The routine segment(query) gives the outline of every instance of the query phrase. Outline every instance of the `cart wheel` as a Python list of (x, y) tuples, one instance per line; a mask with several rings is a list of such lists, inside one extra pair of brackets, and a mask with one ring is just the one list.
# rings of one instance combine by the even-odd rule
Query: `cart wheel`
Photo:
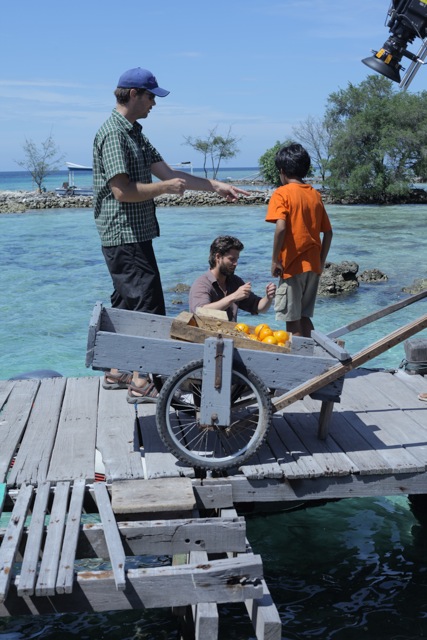
[(179, 459), (196, 467), (212, 469), (222, 469), (238, 465), (252, 456), (265, 439), (271, 418), (272, 409), (268, 391), (263, 382), (251, 371), (238, 368), (233, 364), (232, 378), (230, 426), (201, 425), (199, 421), (203, 366), (203, 360), (189, 362), (168, 378), (161, 391), (157, 402), (156, 417), (157, 427), (161, 438), (170, 451)]

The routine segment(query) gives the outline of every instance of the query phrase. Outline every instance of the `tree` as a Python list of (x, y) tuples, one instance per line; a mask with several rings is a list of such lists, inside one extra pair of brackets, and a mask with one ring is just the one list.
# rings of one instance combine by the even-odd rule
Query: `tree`
[[(258, 160), (261, 174), (266, 182), (272, 186), (277, 187), (281, 186), (280, 174), (275, 164), (275, 158), (278, 151), (284, 146), (291, 145), (294, 141), (290, 140), (286, 140), (285, 142), (276, 141), (275, 145), (264, 153)], [(311, 167), (308, 174), (308, 176), (312, 175)]]
[(301, 122), (297, 126), (292, 129), (294, 135), (297, 141), (303, 145), (311, 156), (312, 162), (317, 168), (320, 174), (322, 185), (325, 183), (326, 175), (331, 154), (331, 141), (332, 139), (331, 130), (324, 118), (316, 118), (309, 116), (305, 121)]
[(220, 165), (223, 160), (230, 159), (236, 156), (239, 151), (237, 146), (238, 138), (232, 136), (231, 132), (232, 128), (230, 126), (225, 138), (217, 134), (217, 127), (209, 130), (207, 138), (200, 138), (184, 137), (186, 144), (190, 146), (196, 151), (202, 153), (203, 157), (203, 167), (206, 179), (208, 176), (208, 171), (207, 166), (208, 160), (210, 161), (213, 177), (215, 180), (217, 175)]
[(280, 176), (279, 172), (275, 164), (275, 158), (278, 151), (289, 142), (282, 142), (278, 141), (260, 157), (258, 161), (262, 177), (268, 184), (274, 187), (277, 187), (281, 185)]
[(358, 86), (350, 84), (347, 89), (329, 95), (325, 120), (331, 133), (331, 158), (327, 183), (333, 196), (360, 197), (378, 202), (386, 202), (407, 194), (416, 175), (423, 175), (427, 170), (427, 93), (415, 94), (393, 91), (393, 83), (384, 77), (375, 75), (369, 77)]
[(58, 157), (59, 149), (56, 145), (51, 133), (46, 140), (41, 143), (41, 147), (37, 147), (35, 143), (30, 139), (26, 139), (23, 148), (25, 159), (20, 161), (16, 161), (18, 165), (29, 171), (40, 193), (42, 190), (43, 182), (47, 175), (54, 171), (59, 169), (64, 156)]

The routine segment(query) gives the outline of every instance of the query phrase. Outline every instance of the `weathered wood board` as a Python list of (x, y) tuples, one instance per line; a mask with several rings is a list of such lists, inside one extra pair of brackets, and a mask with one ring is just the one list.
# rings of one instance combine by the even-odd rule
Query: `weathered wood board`
[(140, 480), (116, 482), (112, 484), (112, 508), (115, 513), (134, 513), (186, 511), (192, 511), (195, 507), (195, 498), (191, 480), (187, 478), (176, 478), (170, 479), (166, 478), (159, 480)]
[(53, 482), (79, 479), (93, 480), (95, 475), (95, 449), (97, 418), (99, 378), (69, 378), (67, 384), (54, 447), (48, 473), (47, 479)]

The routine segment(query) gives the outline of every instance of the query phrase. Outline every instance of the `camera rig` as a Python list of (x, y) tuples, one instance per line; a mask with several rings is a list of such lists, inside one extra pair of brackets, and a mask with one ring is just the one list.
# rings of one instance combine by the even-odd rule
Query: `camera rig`
[[(427, 53), (427, 0), (392, 0), (387, 14), (386, 25), (389, 29), (390, 36), (378, 51), (373, 50), (373, 55), (361, 61), (375, 71), (400, 84), (401, 88), (406, 89), (425, 60)], [(417, 38), (422, 39), (422, 44), (417, 54), (408, 51), (407, 46)], [(404, 69), (400, 63), (403, 56), (412, 61), (401, 80), (400, 71)]]

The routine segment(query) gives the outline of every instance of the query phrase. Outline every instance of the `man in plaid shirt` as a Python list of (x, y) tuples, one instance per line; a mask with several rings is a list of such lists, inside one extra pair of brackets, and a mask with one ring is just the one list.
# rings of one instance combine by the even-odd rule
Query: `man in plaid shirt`
[[(95, 221), (101, 240), (103, 254), (113, 282), (114, 289), (111, 299), (112, 307), (165, 315), (165, 304), (159, 272), (151, 241), (160, 234), (156, 216), (154, 198), (163, 194), (183, 194), (185, 190), (214, 191), (229, 201), (235, 201), (240, 193), (248, 195), (245, 191), (219, 181), (197, 177), (171, 168), (142, 132), (142, 126), (136, 121), (146, 118), (155, 104), (156, 97), (166, 97), (170, 92), (159, 87), (156, 79), (150, 71), (140, 68), (134, 68), (122, 73), (115, 94), (117, 104), (110, 117), (101, 127), (95, 136), (93, 152), (94, 200)], [(114, 369), (104, 375), (103, 387), (107, 389), (129, 388), (127, 399), (129, 403), (156, 402), (158, 391), (147, 376), (140, 377), (137, 371), (128, 375)], [(158, 182), (152, 182), (152, 175), (158, 178)]]

